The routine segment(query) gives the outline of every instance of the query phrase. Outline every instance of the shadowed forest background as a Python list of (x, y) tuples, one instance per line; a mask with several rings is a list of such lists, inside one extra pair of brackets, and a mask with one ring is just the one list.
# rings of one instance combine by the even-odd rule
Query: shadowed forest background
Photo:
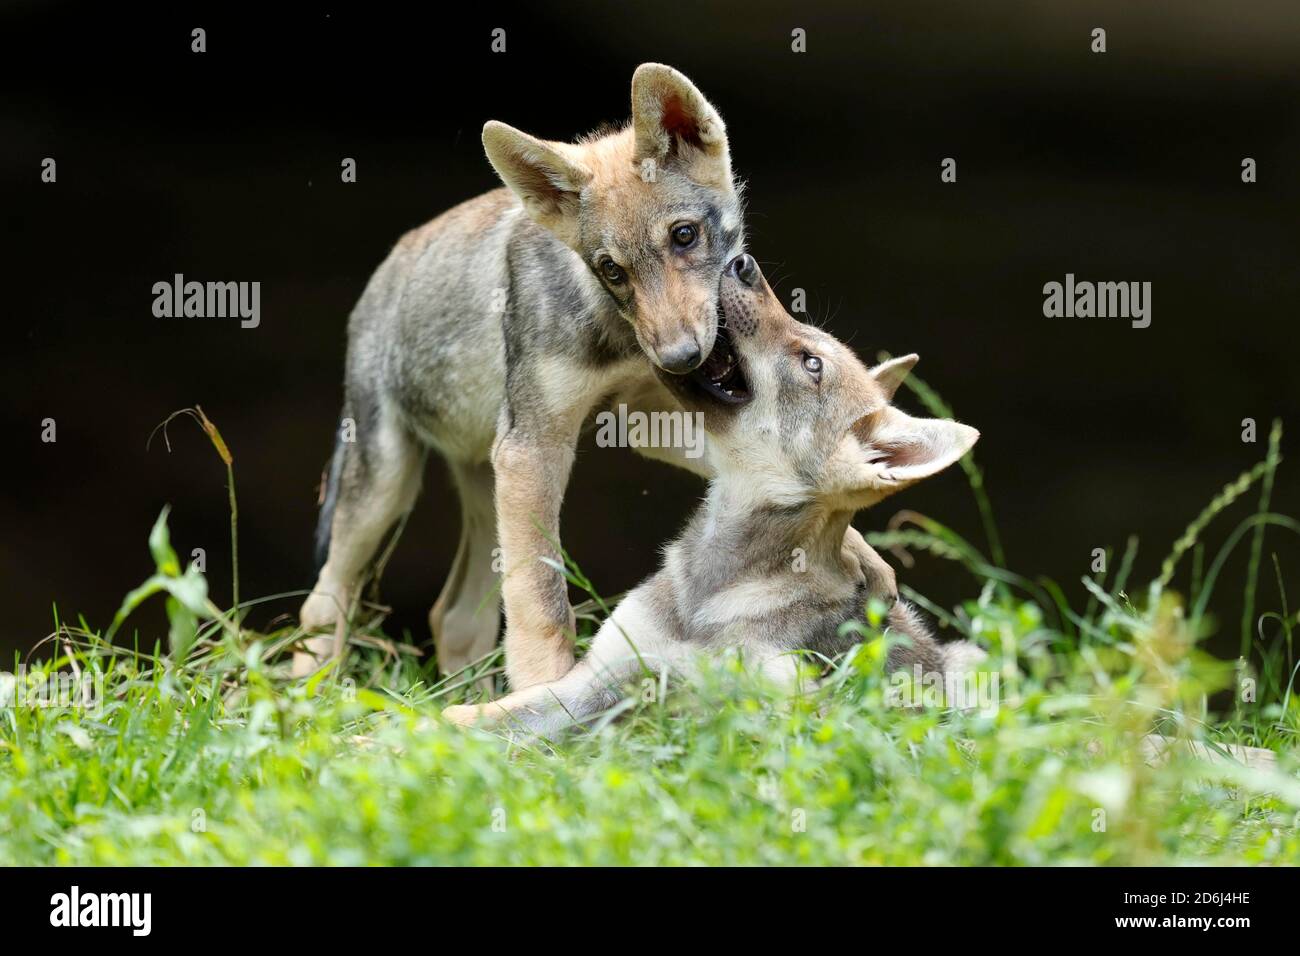
[[(920, 352), (919, 374), (984, 435), (974, 454), (984, 470), (1010, 568), (1052, 577), (1077, 601), (1095, 549), (1142, 538), (1134, 580), (1148, 581), (1172, 541), (1221, 486), (1263, 456), (1271, 418), (1300, 428), (1300, 392), (1294, 384), (1300, 157), (1300, 15), (1291, 3), (1177, 3), (1164, 13), (1125, 4), (853, 4), (573, 4), (391, 12), (325, 9), (280, 20), (219, 9), (128, 16), (69, 3), (7, 4), (0, 12), (0, 169), (8, 304), (0, 363), (5, 466), (0, 472), (0, 650), (26, 649), (54, 628), (51, 608), (101, 627), (152, 567), (144, 539), (164, 503), (179, 553), (203, 547), (217, 604), (228, 601), (230, 553), (224, 469), (192, 423), (171, 426), (172, 452), (149, 434), (172, 410), (200, 403), (232, 447), (240, 504), (240, 567), (244, 598), (310, 587), (317, 486), (339, 412), (346, 318), (369, 276), (401, 233), (497, 183), (482, 153), (478, 130), (493, 117), (545, 138), (564, 139), (627, 117), (631, 74), (640, 61), (665, 61), (689, 75), (727, 120), (735, 171), (748, 182), (748, 244), (785, 302), (795, 287), (806, 289), (810, 316), (862, 352)], [(587, 440), (579, 453), (564, 523), (564, 545), (606, 595), (644, 577), (702, 491), (694, 477)], [(451, 564), (460, 515), (445, 471), (431, 458), (422, 497), (383, 580), (396, 632), (427, 640), (425, 616)], [(1152, 327), (1138, 331), (1119, 319), (1045, 319), (1041, 287), (1071, 272), (1079, 279), (1152, 282)], [(178, 273), (197, 280), (261, 281), (261, 327), (243, 330), (236, 319), (155, 319), (151, 286)], [(859, 517), (858, 527), (879, 530), (900, 507), (931, 514), (983, 547), (979, 515), (956, 470)], [(945, 605), (970, 594), (959, 567), (925, 558), (899, 578)], [(1216, 652), (1235, 654), (1239, 627), (1226, 586)], [(1273, 510), (1300, 513), (1300, 492), (1284, 467)], [(1270, 534), (1286, 574), (1299, 564), (1295, 542)], [(254, 612), (254, 625), (298, 607), (294, 597)], [(340, 183), (342, 158), (357, 159), (358, 183)], [(958, 182), (940, 183), (942, 158), (958, 160)], [(208, 53), (189, 52), (194, 26), (206, 28)], [(40, 182), (42, 158), (57, 159), (58, 183)], [(1106, 28), (1108, 53), (1090, 52), (1092, 28)], [(1241, 183), (1242, 158), (1257, 160), (1259, 182)], [(807, 53), (791, 53), (790, 31), (807, 30)], [(1258, 421), (1259, 443), (1241, 442), (1245, 417)], [(489, 51), (494, 27), (506, 29), (506, 53)], [(57, 421), (57, 443), (41, 443), (44, 418)], [(1246, 549), (1240, 549), (1226, 579), (1244, 575)], [(1260, 610), (1276, 607), (1275, 587), (1264, 585)]]

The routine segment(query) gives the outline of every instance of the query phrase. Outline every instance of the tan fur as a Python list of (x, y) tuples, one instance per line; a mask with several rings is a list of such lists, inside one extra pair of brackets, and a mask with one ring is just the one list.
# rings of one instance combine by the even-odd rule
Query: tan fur
[(513, 442), (500, 442), (494, 455), (499, 540), (507, 558), (501, 590), (510, 627), (505, 641), (509, 669), (519, 675), (518, 684), (541, 682), (537, 678), (552, 680), (566, 672), (573, 664), (572, 640), (574, 621), (562, 575), (545, 561), (557, 562), (562, 558), (547, 536), (547, 529), (559, 526), (559, 500), (547, 490), (566, 485), (573, 458), (572, 443), (550, 445), (549, 451)]

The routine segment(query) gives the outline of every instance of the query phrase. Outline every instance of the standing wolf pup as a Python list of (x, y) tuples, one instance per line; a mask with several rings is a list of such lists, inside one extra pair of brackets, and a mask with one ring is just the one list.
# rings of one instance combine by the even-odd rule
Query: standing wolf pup
[[(654, 672), (689, 670), (693, 655), (736, 647), (746, 650), (775, 679), (792, 684), (798, 669), (793, 651), (810, 650), (829, 656), (847, 650), (854, 638), (839, 636), (839, 626), (861, 614), (867, 595), (845, 559), (840, 545), (854, 513), (958, 461), (978, 440), (977, 430), (954, 421), (912, 418), (889, 403), (917, 357), (911, 354), (868, 370), (847, 347), (822, 331), (793, 321), (778, 304), (750, 255), (741, 255), (721, 281), (724, 316), (716, 348), (729, 356), (725, 392), (693, 379), (664, 378), (687, 408), (705, 410), (708, 454), (715, 473), (707, 497), (679, 538), (666, 549), (662, 569), (628, 594), (598, 632), (586, 657), (561, 680), (514, 693), (488, 704), (451, 706), (443, 714), (454, 723), (507, 723), (543, 736), (600, 712), (618, 700), (623, 686), (647, 668)], [(889, 627), (907, 639), (893, 647), (886, 666), (941, 674), (950, 700), (960, 674), (984, 655), (967, 641), (938, 645), (906, 604), (898, 601), (889, 612)], [(805, 560), (795, 568), (791, 557), (801, 551)], [(744, 403), (734, 404), (727, 395), (744, 396)]]
[[(506, 670), (515, 689), (555, 679), (571, 668), (573, 620), (564, 577), (541, 558), (557, 558), (560, 509), (581, 427), (594, 406), (606, 397), (645, 413), (679, 408), (652, 370), (706, 379), (719, 373), (710, 357), (718, 322), (717, 276), (743, 246), (742, 204), (732, 173), (725, 127), (717, 112), (685, 77), (665, 65), (643, 64), (632, 78), (632, 123), (620, 131), (568, 143), (545, 142), (493, 121), (482, 130), (487, 157), (507, 187), (465, 202), (402, 238), (371, 279), (350, 318), (342, 419), (355, 425), (355, 442), (341, 425), (329, 472), (317, 535), (319, 577), (299, 616), (306, 630), (329, 630), (348, 609), (383, 538), (415, 501), (427, 448), (436, 448), (447, 460), (462, 504), (462, 530), (451, 573), (430, 614), (440, 669), (451, 673), (490, 651), (499, 629), (494, 552), (499, 539), (506, 624)], [(295, 673), (310, 672), (333, 644), (317, 637), (294, 660)], [(844, 540), (868, 569), (877, 559), (854, 532)], [(700, 469), (678, 449), (642, 449), (642, 453)]]

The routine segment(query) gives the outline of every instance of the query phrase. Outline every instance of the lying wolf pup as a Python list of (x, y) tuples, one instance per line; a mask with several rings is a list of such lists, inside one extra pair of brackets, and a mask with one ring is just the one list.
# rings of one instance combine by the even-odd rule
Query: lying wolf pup
[[(794, 682), (799, 649), (831, 656), (848, 649), (853, 638), (839, 636), (840, 625), (861, 613), (868, 594), (860, 572), (846, 557), (841, 545), (854, 513), (954, 463), (976, 443), (978, 431), (953, 421), (915, 418), (889, 405), (894, 393), (918, 358), (913, 354), (867, 369), (845, 345), (818, 329), (798, 323), (784, 312), (751, 257), (743, 254), (730, 263), (721, 280), (719, 343), (741, 388), (726, 391), (696, 379), (662, 376), (687, 409), (704, 411), (713, 479), (706, 499), (679, 538), (666, 549), (663, 568), (628, 594), (598, 632), (586, 657), (561, 679), (529, 688), (484, 705), (449, 707), (443, 715), (457, 724), (508, 723), (543, 736), (598, 713), (618, 700), (620, 688), (643, 671), (687, 670), (695, 653), (740, 647), (778, 682)], [(983, 655), (969, 643), (938, 645), (904, 602), (890, 610), (889, 626), (909, 639), (893, 646), (887, 666), (953, 674)], [(746, 401), (736, 401), (729, 392), (747, 393)]]

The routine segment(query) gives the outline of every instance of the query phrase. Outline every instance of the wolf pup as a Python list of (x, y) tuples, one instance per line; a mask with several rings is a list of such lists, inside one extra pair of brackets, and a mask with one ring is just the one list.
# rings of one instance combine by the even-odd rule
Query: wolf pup
[[(644, 413), (679, 410), (652, 370), (707, 378), (718, 370), (705, 360), (713, 348), (718, 312), (718, 274), (744, 246), (742, 207), (722, 118), (688, 79), (665, 65), (643, 64), (632, 79), (632, 121), (624, 129), (570, 143), (542, 141), (497, 122), (486, 123), (482, 139), (489, 160), (507, 187), (470, 199), (402, 238), (371, 279), (350, 318), (342, 417), (317, 529), (318, 581), (299, 614), (307, 631), (329, 630), (346, 613), (384, 536), (414, 503), (428, 447), (447, 459), (462, 507), (461, 534), (451, 573), (429, 616), (441, 672), (452, 673), (492, 650), (500, 625), (496, 572), (503, 571), (507, 674), (514, 689), (558, 678), (572, 666), (573, 618), (564, 577), (541, 558), (556, 559), (561, 504), (583, 421), (603, 398)], [(333, 645), (329, 638), (314, 638), (293, 663), (298, 674), (310, 671)], [(680, 448), (638, 449), (703, 474), (702, 465)], [(845, 542), (871, 565), (871, 553), (855, 532)]]
[[(914, 418), (889, 404), (917, 357), (909, 354), (868, 370), (845, 345), (818, 329), (796, 322), (783, 311), (750, 255), (740, 255), (720, 280), (724, 319), (714, 351), (725, 357), (727, 372), (718, 382), (663, 377), (687, 409), (706, 411), (707, 455), (715, 474), (706, 498), (679, 538), (666, 549), (663, 568), (628, 594), (599, 630), (586, 657), (564, 678), (484, 704), (449, 707), (443, 714), (454, 723), (507, 723), (543, 736), (596, 714), (618, 700), (621, 687), (644, 670), (688, 670), (693, 655), (732, 647), (744, 649), (771, 678), (792, 682), (798, 669), (793, 651), (808, 650), (831, 656), (848, 649), (853, 638), (839, 636), (839, 625), (861, 613), (867, 594), (840, 546), (854, 513), (958, 461), (978, 440), (977, 430), (954, 421)], [(889, 626), (907, 638), (892, 648), (887, 666), (943, 673), (946, 683), (984, 655), (970, 643), (936, 644), (909, 606), (899, 601), (890, 611)]]

